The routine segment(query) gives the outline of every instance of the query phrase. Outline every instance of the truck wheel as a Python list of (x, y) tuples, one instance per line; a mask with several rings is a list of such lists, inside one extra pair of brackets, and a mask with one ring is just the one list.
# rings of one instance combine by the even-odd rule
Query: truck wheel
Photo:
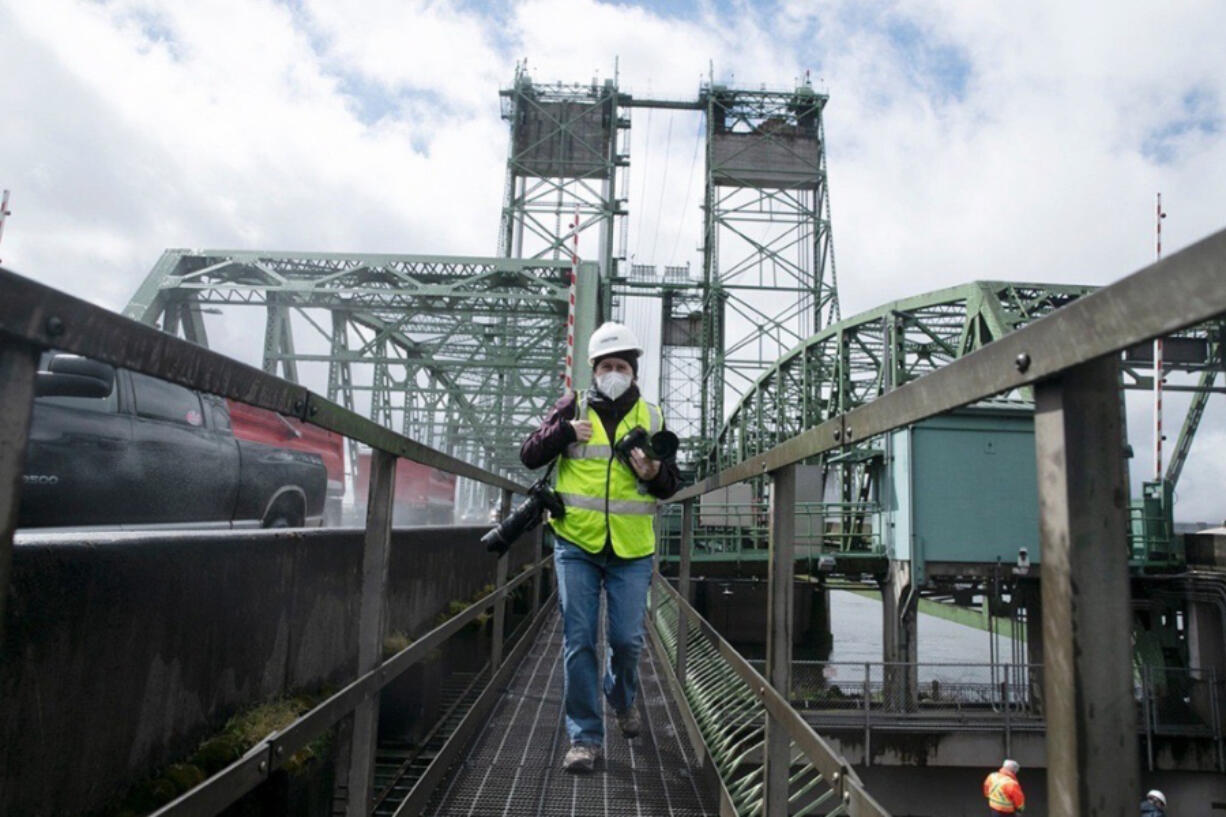
[(278, 501), (268, 513), (263, 522), (263, 528), (286, 528), (303, 527), (305, 523), (304, 515), (297, 502), (286, 500)]

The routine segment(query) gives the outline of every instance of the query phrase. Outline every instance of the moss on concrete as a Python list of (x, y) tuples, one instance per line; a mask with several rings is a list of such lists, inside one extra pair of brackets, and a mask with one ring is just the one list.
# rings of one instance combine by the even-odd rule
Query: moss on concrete
[[(473, 604), (493, 592), (495, 588), (493, 584), (487, 583), (467, 599), (454, 599), (449, 602), (447, 609), (439, 613), (434, 622), (435, 628), (465, 611)], [(492, 609), (488, 609), (477, 616), (466, 626), (474, 630), (481, 630), (492, 617)]]
[(388, 658), (402, 651), (412, 644), (414, 640), (402, 631), (395, 631), (385, 636), (383, 643), (383, 655), (384, 659)]
[[(230, 719), (219, 732), (205, 739), (186, 760), (168, 766), (156, 775), (132, 786), (125, 794), (95, 814), (99, 817), (138, 817), (159, 808), (228, 766), (273, 732), (283, 729), (322, 701), (326, 694), (314, 695), (303, 694), (290, 698), (276, 699), (237, 714)], [(332, 736), (330, 730), (292, 756), (283, 766), (291, 776), (301, 775), (330, 752)]]

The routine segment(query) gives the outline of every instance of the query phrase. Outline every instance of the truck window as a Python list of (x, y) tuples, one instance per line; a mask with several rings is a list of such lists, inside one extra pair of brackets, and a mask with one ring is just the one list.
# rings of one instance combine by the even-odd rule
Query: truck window
[(117, 390), (113, 389), (109, 396), (102, 398), (73, 397), (61, 396), (41, 396), (36, 398), (36, 403), (104, 413), (116, 413), (118, 406)]
[(184, 387), (141, 374), (131, 372), (135, 395), (136, 413), (140, 416), (197, 427), (204, 425), (200, 399), (196, 393)]
[[(41, 396), (36, 398), (36, 404), (57, 406), (103, 413), (115, 413), (118, 409), (118, 383), (107, 397), (100, 398), (59, 396)], [(39, 371), (47, 371), (52, 356), (55, 352), (47, 351), (42, 353), (38, 367)]]

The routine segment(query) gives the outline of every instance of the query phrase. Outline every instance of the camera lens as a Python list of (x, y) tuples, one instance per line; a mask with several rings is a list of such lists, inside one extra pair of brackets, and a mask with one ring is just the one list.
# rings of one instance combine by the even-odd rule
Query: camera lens
[(672, 432), (667, 430), (663, 430), (653, 435), (650, 440), (651, 452), (654, 459), (661, 460), (669, 459), (675, 455), (679, 447), (679, 438)]
[(541, 519), (543, 502), (534, 491), (498, 525), (486, 533), (481, 540), (488, 552), (504, 553), (524, 533), (534, 527)]

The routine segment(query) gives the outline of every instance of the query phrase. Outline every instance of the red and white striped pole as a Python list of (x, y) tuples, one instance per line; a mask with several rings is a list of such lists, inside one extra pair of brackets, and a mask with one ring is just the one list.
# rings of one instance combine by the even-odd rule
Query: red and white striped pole
[[(1163, 339), (1158, 337), (1153, 340), (1153, 356), (1154, 360), (1153, 371), (1154, 419), (1154, 479), (1160, 482), (1163, 478), (1162, 453), (1163, 431), (1162, 425), (1163, 363)], [(1160, 192), (1158, 192), (1156, 210), (1156, 259), (1162, 260), (1161, 228), (1162, 221), (1166, 216), (1162, 209)]]
[(568, 392), (574, 389), (573, 371), (574, 367), (574, 342), (576, 299), (577, 273), (579, 260), (578, 251), (578, 236), (580, 220), (580, 206), (576, 205), (572, 230), (572, 245), (567, 326), (567, 343), (564, 379), (565, 387)]

